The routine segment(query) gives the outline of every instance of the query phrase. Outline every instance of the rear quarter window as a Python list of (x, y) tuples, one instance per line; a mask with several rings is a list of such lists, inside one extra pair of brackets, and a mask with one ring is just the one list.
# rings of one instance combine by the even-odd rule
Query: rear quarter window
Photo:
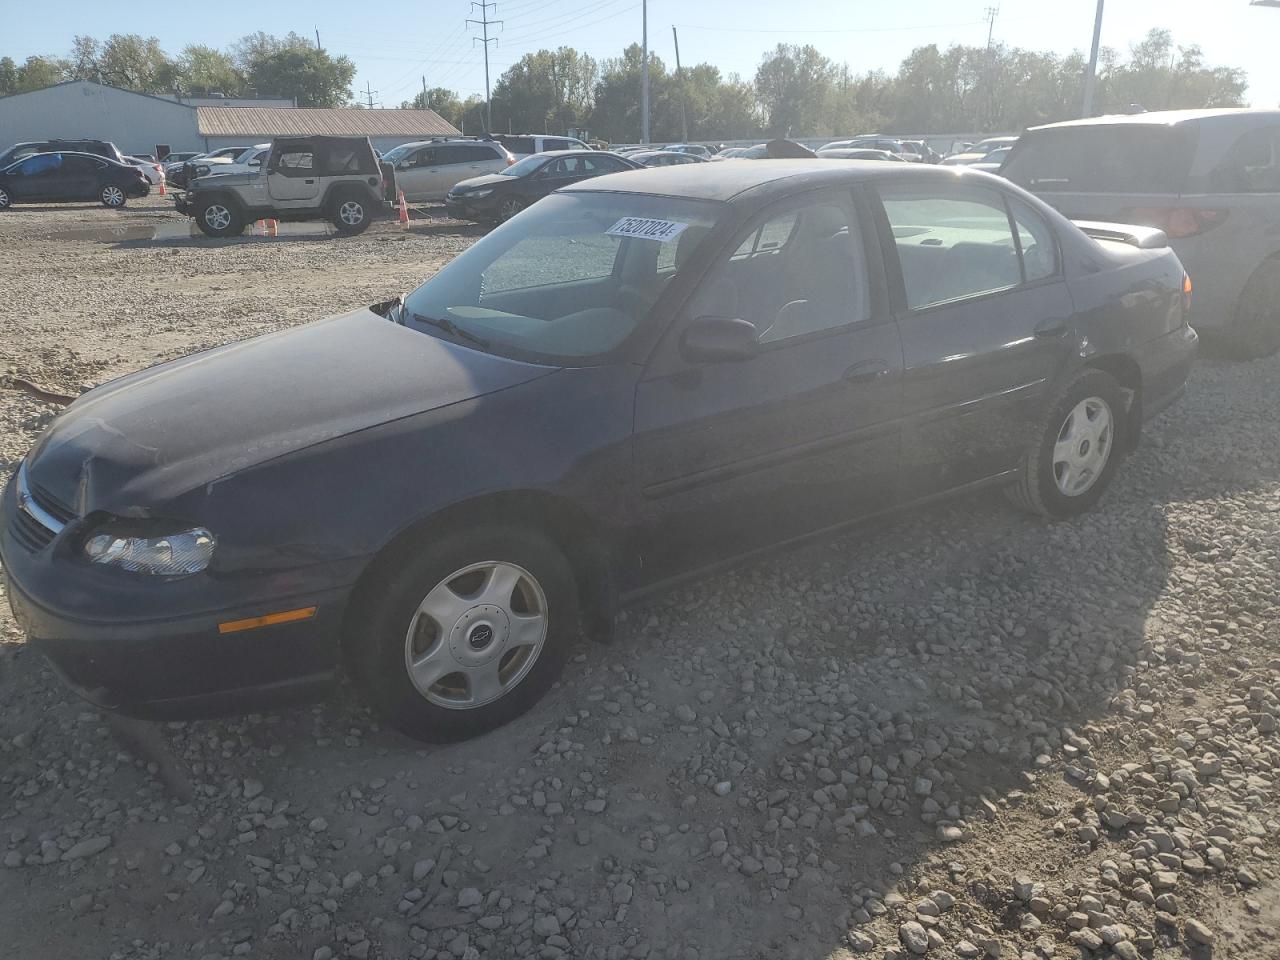
[(1193, 128), (1143, 124), (1130, 126), (1099, 125), (1091, 127), (1061, 128), (1026, 134), (1013, 150), (1001, 172), (1009, 180), (1038, 194), (1059, 192), (1159, 194), (1181, 193), (1190, 167), (1196, 139)]

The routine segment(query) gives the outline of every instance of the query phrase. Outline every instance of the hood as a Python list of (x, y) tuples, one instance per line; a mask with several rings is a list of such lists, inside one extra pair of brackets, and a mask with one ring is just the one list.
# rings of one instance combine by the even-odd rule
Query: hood
[[(224, 172), (216, 167), (211, 167), (209, 173), (198, 176), (191, 177), (189, 186), (193, 187), (199, 183), (216, 177), (220, 186), (231, 186), (248, 184), (254, 182), (261, 174), (260, 168), (237, 168), (245, 172)], [(230, 163), (222, 166), (232, 166)]]
[(32, 481), (81, 515), (100, 509), (122, 516), (144, 516), (153, 507), (210, 482), (274, 458), (357, 431), (480, 396), (538, 378), (555, 369), (491, 356), (390, 322), (367, 309), (208, 351), (129, 375), (86, 393), (54, 421), (27, 458)]
[(502, 185), (513, 182), (516, 178), (499, 174), (487, 174), (463, 180), (454, 185), (450, 192), (457, 193), (473, 188)]

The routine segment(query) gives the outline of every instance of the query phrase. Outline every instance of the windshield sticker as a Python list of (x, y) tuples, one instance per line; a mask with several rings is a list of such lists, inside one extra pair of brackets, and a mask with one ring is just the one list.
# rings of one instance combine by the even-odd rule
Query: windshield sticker
[(662, 243), (675, 239), (689, 226), (685, 223), (662, 220), (632, 217), (624, 217), (618, 221), (605, 233), (610, 236), (629, 237), (653, 240)]

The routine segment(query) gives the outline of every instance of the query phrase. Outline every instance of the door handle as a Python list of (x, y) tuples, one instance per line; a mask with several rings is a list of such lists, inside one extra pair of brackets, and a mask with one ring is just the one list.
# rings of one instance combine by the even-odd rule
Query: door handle
[(1061, 338), (1069, 332), (1069, 327), (1067, 321), (1061, 318), (1050, 318), (1037, 325), (1034, 332), (1037, 338), (1048, 339)]
[(316, 181), (313, 179), (304, 179), (304, 184), (313, 185)]
[(891, 369), (887, 361), (880, 359), (871, 359), (858, 362), (847, 369), (841, 378), (848, 383), (863, 383), (872, 382), (888, 375)]

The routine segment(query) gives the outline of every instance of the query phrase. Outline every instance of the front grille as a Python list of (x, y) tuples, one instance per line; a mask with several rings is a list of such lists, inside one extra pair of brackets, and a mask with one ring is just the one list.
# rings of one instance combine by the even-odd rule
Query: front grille
[(46, 548), (76, 515), (73, 510), (45, 489), (30, 483), (24, 463), (20, 468), (16, 479), (17, 493), (15, 511), (9, 522), (10, 532), (15, 541), (34, 552)]
[(52, 495), (44, 488), (36, 484), (29, 484), (29, 491), (33, 501), (42, 509), (64, 524), (76, 518), (76, 512)]
[(10, 531), (14, 539), (28, 549), (34, 552), (44, 548), (54, 539), (55, 532), (42, 525), (21, 508), (14, 513), (10, 526)]

